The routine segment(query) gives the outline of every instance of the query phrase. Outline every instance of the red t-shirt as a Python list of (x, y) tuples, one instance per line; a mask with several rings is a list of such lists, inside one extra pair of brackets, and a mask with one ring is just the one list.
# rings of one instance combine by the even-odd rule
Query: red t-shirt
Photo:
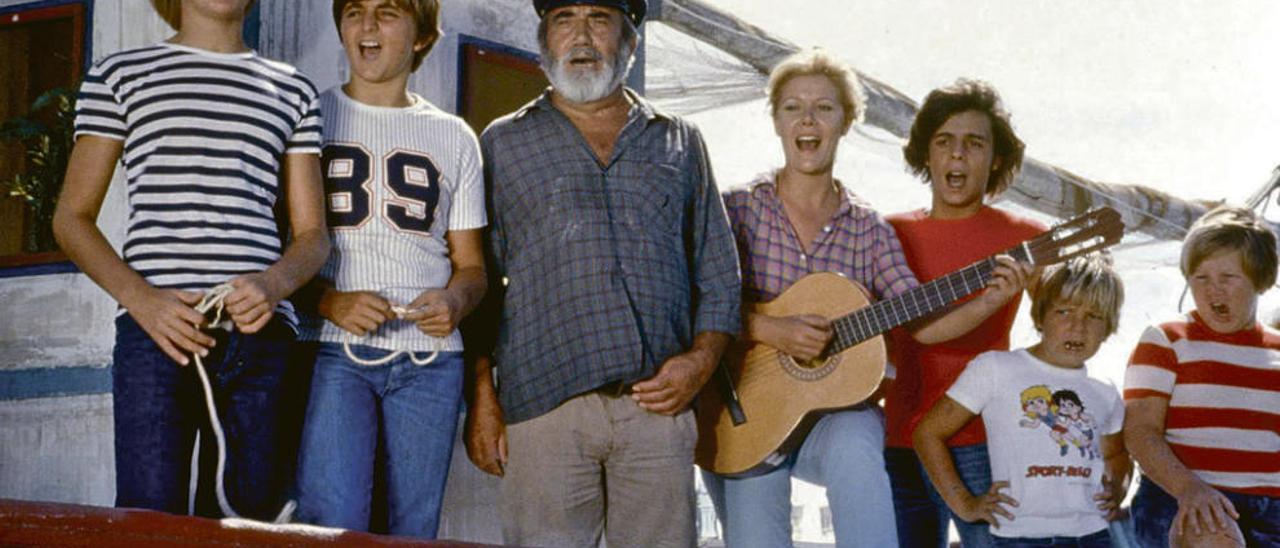
[(1234, 333), (1219, 333), (1206, 326), (1197, 313), (1193, 312), (1182, 318), (1147, 328), (1132, 355), (1125, 376), (1125, 400), (1133, 400), (1151, 397), (1166, 398), (1168, 406), (1165, 418), (1165, 438), (1178, 460), (1205, 482), (1224, 491), (1280, 498), (1280, 332), (1260, 324)]
[[(891, 334), (893, 361), (897, 370), (896, 379), (886, 397), (887, 446), (911, 448), (914, 430), (926, 412), (941, 398), (970, 361), (984, 351), (1010, 349), (1009, 334), (1021, 299), (1020, 294), (972, 331), (953, 340), (934, 345), (921, 345), (900, 329)], [(919, 210), (890, 215), (887, 219), (896, 230), (911, 268), (922, 283), (938, 278), (992, 255), (1002, 252), (1047, 230), (1044, 224), (984, 205), (975, 215), (964, 219), (936, 220)], [(949, 439), (947, 444), (953, 447), (970, 445), (986, 442), (981, 420), (973, 420)]]

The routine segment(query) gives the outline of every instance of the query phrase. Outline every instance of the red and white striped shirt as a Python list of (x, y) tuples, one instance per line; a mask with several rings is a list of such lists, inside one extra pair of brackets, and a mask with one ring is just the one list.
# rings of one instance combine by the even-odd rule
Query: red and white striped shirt
[(1180, 460), (1203, 480), (1217, 488), (1238, 493), (1280, 496), (1280, 332), (1258, 324), (1252, 329), (1226, 334), (1214, 332), (1193, 312), (1188, 317), (1148, 328), (1143, 334), (1126, 370), (1124, 398), (1130, 400), (1159, 396), (1169, 400), (1165, 424), (1166, 440)]

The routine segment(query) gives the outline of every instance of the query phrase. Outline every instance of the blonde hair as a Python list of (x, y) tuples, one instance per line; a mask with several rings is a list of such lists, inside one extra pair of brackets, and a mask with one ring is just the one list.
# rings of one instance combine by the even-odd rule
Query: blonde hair
[(1207, 213), (1194, 223), (1184, 241), (1181, 256), (1181, 268), (1184, 278), (1189, 278), (1206, 258), (1222, 250), (1235, 250), (1240, 252), (1243, 271), (1260, 293), (1275, 284), (1277, 276), (1276, 236), (1264, 222), (1250, 209), (1234, 206), (1220, 205)]
[[(420, 66), (425, 58), (443, 34), (440, 25), (440, 5), (438, 0), (391, 0), (392, 6), (410, 14), (414, 19), (416, 30), (415, 44), (419, 41), (426, 39), (428, 44), (421, 50), (415, 51), (411, 71), (416, 71)], [(335, 25), (341, 34), (341, 16), (347, 5), (362, 0), (333, 0), (332, 9), (332, 15)]]
[[(170, 27), (176, 31), (181, 29), (181, 24), (182, 0), (150, 0), (153, 9)], [(245, 14), (253, 7), (254, 1), (250, 0), (245, 9)]]
[(1041, 329), (1044, 318), (1052, 302), (1057, 299), (1091, 308), (1103, 315), (1106, 325), (1106, 336), (1113, 334), (1118, 327), (1119, 315), (1124, 298), (1123, 282), (1112, 266), (1110, 256), (1102, 253), (1092, 253), (1071, 260), (1065, 263), (1047, 267), (1043, 272), (1032, 296), (1031, 314), (1036, 328)]
[(1020, 394), (1021, 406), (1023, 407), (1025, 415), (1030, 418), (1037, 418), (1039, 415), (1032, 411), (1027, 410), (1027, 406), (1030, 401), (1034, 399), (1042, 399), (1049, 408), (1050, 413), (1057, 413), (1057, 405), (1053, 403), (1052, 393), (1046, 385), (1035, 385), (1023, 390)]
[(866, 102), (862, 87), (855, 72), (846, 64), (825, 51), (817, 48), (796, 53), (784, 59), (771, 71), (766, 89), (771, 114), (776, 114), (780, 105), (782, 89), (791, 79), (802, 76), (819, 75), (827, 77), (836, 88), (839, 101), (844, 111), (844, 129), (848, 129), (854, 123), (862, 120)]

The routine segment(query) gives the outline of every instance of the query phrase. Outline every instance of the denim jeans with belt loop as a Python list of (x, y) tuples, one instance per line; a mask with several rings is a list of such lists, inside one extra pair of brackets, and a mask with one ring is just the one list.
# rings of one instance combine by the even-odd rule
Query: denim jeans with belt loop
[[(432, 362), (422, 365), (415, 364), (407, 352), (379, 366), (360, 365), (348, 358), (341, 344), (320, 342), (303, 430), (298, 476), (299, 520), (315, 524), (368, 532), (373, 502), (375, 474), (385, 474), (387, 527), (390, 534), (435, 539), (461, 404), (463, 365), (461, 352), (440, 352)], [(387, 350), (351, 344), (352, 352), (362, 359), (375, 359), (387, 354)], [(384, 470), (375, 470), (375, 463), (385, 463)], [(379, 460), (379, 447), (384, 453)]]
[[(204, 394), (193, 363), (184, 367), (169, 358), (127, 312), (116, 319), (116, 340), (112, 368), (116, 471), (116, 507), (144, 508), (178, 514), (188, 513), (192, 453), (197, 429), (201, 435), (195, 515), (221, 517), (214, 490), (218, 447), (211, 429)], [(294, 343), (294, 332), (279, 318), (273, 318), (260, 332), (253, 334), (215, 330), (210, 333), (218, 342), (203, 359), (226, 440), (225, 492), (232, 509), (242, 516), (262, 520), (274, 519), (284, 503), (282, 494), (290, 479), (281, 474), (279, 453), (281, 398), (287, 358)]]

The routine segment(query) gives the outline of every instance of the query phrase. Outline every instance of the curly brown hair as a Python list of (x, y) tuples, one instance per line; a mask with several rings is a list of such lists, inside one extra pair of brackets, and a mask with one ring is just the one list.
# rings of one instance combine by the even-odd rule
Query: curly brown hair
[(993, 86), (983, 80), (959, 79), (954, 84), (931, 91), (914, 119), (908, 142), (903, 146), (904, 158), (913, 173), (927, 183), (930, 179), (928, 164), (930, 143), (934, 133), (954, 115), (969, 111), (974, 111), (987, 115), (991, 123), (994, 143), (993, 161), (995, 165), (984, 193), (993, 198), (1011, 185), (1019, 172), (1023, 159), (1025, 144), (1019, 139), (1011, 125), (1009, 113), (1005, 109), (999, 94)]

